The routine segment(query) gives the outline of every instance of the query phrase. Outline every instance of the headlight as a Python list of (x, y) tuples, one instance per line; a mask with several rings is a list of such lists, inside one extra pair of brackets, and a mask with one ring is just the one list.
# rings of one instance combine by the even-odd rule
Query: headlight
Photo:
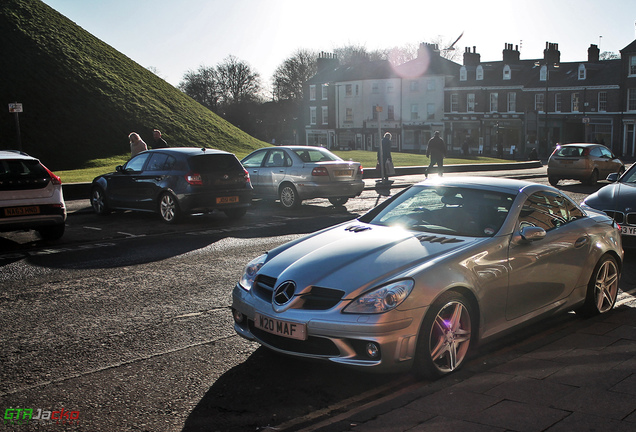
[(343, 312), (348, 313), (356, 313), (369, 314), (384, 313), (393, 309), (400, 305), (408, 296), (411, 292), (414, 285), (414, 281), (409, 279), (391, 283), (372, 290), (355, 299), (351, 304), (344, 308)]
[(263, 265), (268, 255), (264, 254), (249, 262), (245, 267), (242, 275), (240, 279), (239, 284), (245, 289), (249, 291), (252, 287), (257, 273)]

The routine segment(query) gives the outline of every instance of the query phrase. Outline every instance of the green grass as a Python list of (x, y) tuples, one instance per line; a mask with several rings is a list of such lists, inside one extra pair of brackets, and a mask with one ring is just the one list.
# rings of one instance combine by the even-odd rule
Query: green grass
[[(84, 169), (55, 171), (55, 174), (61, 177), (63, 183), (75, 183), (90, 182), (99, 175), (114, 171), (116, 166), (124, 164), (129, 158), (128, 153), (106, 158), (93, 159), (87, 162)], [(352, 160), (357, 162), (361, 162), (363, 167), (370, 168), (375, 168), (377, 153), (369, 151), (356, 150), (354, 151), (337, 151), (333, 152), (345, 160)], [(424, 155), (392, 152), (392, 157), (395, 166), (427, 166), (431, 160)], [(509, 160), (484, 157), (473, 157), (469, 158), (444, 158), (444, 165), (459, 164), (493, 163), (512, 162)], [(237, 158), (241, 159), (247, 155), (249, 151), (235, 152)]]

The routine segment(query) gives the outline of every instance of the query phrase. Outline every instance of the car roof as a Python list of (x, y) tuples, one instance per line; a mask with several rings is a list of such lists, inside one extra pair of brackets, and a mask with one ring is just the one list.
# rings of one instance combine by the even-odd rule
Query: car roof
[(545, 185), (524, 180), (511, 179), (500, 177), (472, 176), (458, 176), (456, 177), (437, 177), (425, 180), (417, 184), (417, 186), (430, 186), (435, 185), (457, 187), (461, 187), (482, 188), (490, 190), (514, 194), (519, 194), (522, 190), (527, 193), (532, 193), (539, 190), (553, 190), (554, 192), (561, 193), (556, 189), (550, 186)]
[(33, 160), (37, 160), (37, 158), (35, 158), (23, 152), (16, 150), (0, 150), (0, 159), (16, 159)]
[(600, 146), (607, 147), (602, 144), (594, 143), (569, 143), (567, 144), (561, 144), (558, 146), (563, 147), (573, 146), (580, 147), (591, 147)]
[(170, 148), (151, 149), (144, 152), (151, 153), (157, 152), (172, 153), (176, 153), (184, 155), (214, 154), (233, 154), (226, 151), (210, 148), (200, 147), (168, 147)]

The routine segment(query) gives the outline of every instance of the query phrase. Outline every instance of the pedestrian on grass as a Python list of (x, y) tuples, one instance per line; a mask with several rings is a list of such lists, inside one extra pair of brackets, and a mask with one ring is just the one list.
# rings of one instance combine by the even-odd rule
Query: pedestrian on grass
[(425, 172), (426, 179), (431, 169), (434, 165), (438, 165), (438, 171), (440, 176), (443, 176), (443, 160), (446, 153), (446, 149), (444, 140), (440, 136), (440, 132), (435, 130), (434, 136), (429, 140), (426, 153), (426, 157), (430, 157), (430, 163)]
[(148, 149), (146, 144), (137, 133), (133, 132), (129, 134), (131, 158), (140, 153)]
[(157, 129), (153, 129), (153, 141), (151, 147), (153, 149), (165, 148), (169, 147), (167, 143), (162, 137), (161, 131)]

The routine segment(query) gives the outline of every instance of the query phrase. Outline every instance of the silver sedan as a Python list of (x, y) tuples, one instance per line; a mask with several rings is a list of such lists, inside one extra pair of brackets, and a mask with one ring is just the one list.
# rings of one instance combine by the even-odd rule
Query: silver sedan
[(279, 146), (259, 149), (246, 156), (241, 162), (250, 174), (255, 197), (279, 199), (282, 206), (289, 209), (296, 208), (301, 204), (302, 200), (316, 198), (328, 198), (333, 205), (344, 205), (348, 199), (360, 195), (365, 186), (362, 178), (363, 170), (360, 162), (345, 161), (323, 147), (301, 146)]
[(524, 181), (476, 177), (445, 177), (424, 181), (401, 192), (359, 218), (318, 232), (269, 251), (249, 262), (233, 291), (234, 328), (238, 334), (278, 352), (301, 357), (324, 360), (372, 371), (414, 370), (423, 376), (438, 377), (449, 373), (463, 365), (472, 346), (533, 320), (570, 310), (588, 316), (611, 311), (616, 300), (623, 257), (621, 238), (617, 225), (602, 212), (584, 210), (554, 187)]

